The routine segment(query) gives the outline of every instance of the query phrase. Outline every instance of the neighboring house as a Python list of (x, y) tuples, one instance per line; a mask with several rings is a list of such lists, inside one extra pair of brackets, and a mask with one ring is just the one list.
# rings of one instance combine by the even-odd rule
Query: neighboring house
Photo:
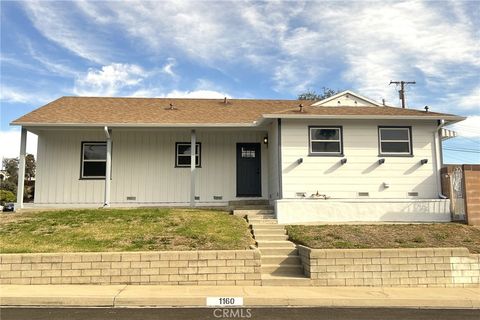
[(279, 223), (330, 221), (450, 221), (449, 201), (442, 196), (440, 182), (442, 126), (465, 119), (454, 115), (385, 106), (348, 90), (321, 101), (280, 100), (128, 98), (62, 97), (12, 122), (22, 127), (22, 152), (24, 156), (27, 130), (38, 135), (35, 206), (187, 206), (225, 206), (229, 201), (244, 199), (268, 199), (274, 204)]

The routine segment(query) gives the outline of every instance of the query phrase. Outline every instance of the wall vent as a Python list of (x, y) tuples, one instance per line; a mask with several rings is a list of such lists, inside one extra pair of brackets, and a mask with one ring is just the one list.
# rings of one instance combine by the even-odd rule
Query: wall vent
[(200, 200), (200, 196), (195, 196), (195, 200)]
[(216, 200), (222, 200), (223, 198), (223, 196), (215, 195), (217, 196), (213, 196), (213, 199)]
[(419, 195), (418, 192), (408, 192), (408, 196), (415, 197), (417, 197)]
[(136, 196), (127, 196), (126, 199), (128, 201), (135, 201), (136, 200)]
[(358, 192), (358, 196), (361, 197), (369, 197), (369, 192)]

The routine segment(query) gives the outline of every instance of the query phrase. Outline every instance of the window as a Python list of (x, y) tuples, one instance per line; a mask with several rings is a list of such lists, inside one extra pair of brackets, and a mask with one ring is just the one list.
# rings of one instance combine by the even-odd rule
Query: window
[[(176, 143), (176, 161), (175, 166), (178, 167), (190, 167), (191, 163), (191, 144), (187, 142), (182, 142), (180, 143)], [(196, 143), (195, 159), (196, 159), (195, 163), (196, 167), (200, 167), (201, 161), (201, 143)]]
[(412, 155), (412, 146), (411, 131), (411, 127), (379, 127), (379, 147), (380, 155), (405, 156)]
[(106, 172), (106, 142), (82, 142), (81, 177), (86, 179), (93, 178), (105, 178)]
[(342, 127), (309, 127), (309, 155), (323, 155), (342, 156), (343, 154), (342, 131)]

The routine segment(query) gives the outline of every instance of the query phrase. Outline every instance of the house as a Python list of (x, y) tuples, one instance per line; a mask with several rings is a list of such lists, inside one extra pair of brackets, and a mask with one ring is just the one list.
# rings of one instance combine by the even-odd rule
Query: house
[[(38, 135), (36, 190), (34, 205), (50, 207), (119, 206), (225, 206), (230, 200), (263, 199), (272, 202), (279, 223), (303, 223), (325, 221), (450, 221), (450, 201), (442, 196), (439, 171), (442, 165), (441, 144), (443, 126), (463, 120), (463, 117), (424, 110), (405, 109), (386, 106), (350, 91), (345, 91), (322, 101), (275, 100), (132, 98), (62, 97), (15, 120), (12, 124), (22, 126), (21, 160), (25, 156), (26, 132), (30, 131)], [(20, 170), (25, 170), (22, 160)], [(24, 190), (21, 182), (18, 190)]]

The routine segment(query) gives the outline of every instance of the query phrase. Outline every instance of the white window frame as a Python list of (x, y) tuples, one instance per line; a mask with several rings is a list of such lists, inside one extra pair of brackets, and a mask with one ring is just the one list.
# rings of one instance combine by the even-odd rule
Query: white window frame
[[(407, 126), (398, 127), (392, 126), (379, 126), (378, 129), (379, 151), (379, 155), (382, 156), (413, 156), (412, 131), (411, 127)], [(382, 140), (382, 134), (381, 134), (383, 130), (391, 130), (389, 131), (396, 130), (401, 130), (405, 131), (406, 130), (408, 134), (408, 139), (406, 140)], [(383, 152), (382, 147), (382, 143), (390, 143), (403, 143), (407, 142), (408, 144), (408, 152)]]
[[(309, 144), (309, 155), (314, 156), (343, 156), (343, 130), (342, 126), (309, 126), (308, 134)], [(313, 129), (317, 130), (318, 129), (326, 129), (330, 130), (333, 129), (338, 131), (338, 136), (339, 138), (335, 140), (320, 140), (312, 139), (312, 131)], [(338, 142), (339, 144), (339, 151), (337, 152), (314, 152), (313, 149), (313, 143), (315, 142)]]
[(107, 175), (99, 176), (85, 176), (84, 173), (84, 163), (87, 162), (104, 162), (106, 166), (106, 159), (107, 155), (105, 153), (105, 159), (85, 159), (85, 146), (96, 145), (107, 145), (107, 142), (82, 142), (81, 165), (81, 179), (105, 179)]
[[(191, 167), (191, 164), (179, 164), (179, 160), (178, 162), (179, 157), (191, 157), (191, 155), (183, 155), (179, 154), (179, 146), (191, 146), (191, 143), (187, 142), (177, 142), (175, 145), (175, 167), (182, 168), (187, 168)], [(198, 154), (197, 151), (195, 155), (196, 163), (196, 168), (200, 168), (201, 166), (201, 142), (197, 142), (196, 145), (196, 149), (198, 146)]]

